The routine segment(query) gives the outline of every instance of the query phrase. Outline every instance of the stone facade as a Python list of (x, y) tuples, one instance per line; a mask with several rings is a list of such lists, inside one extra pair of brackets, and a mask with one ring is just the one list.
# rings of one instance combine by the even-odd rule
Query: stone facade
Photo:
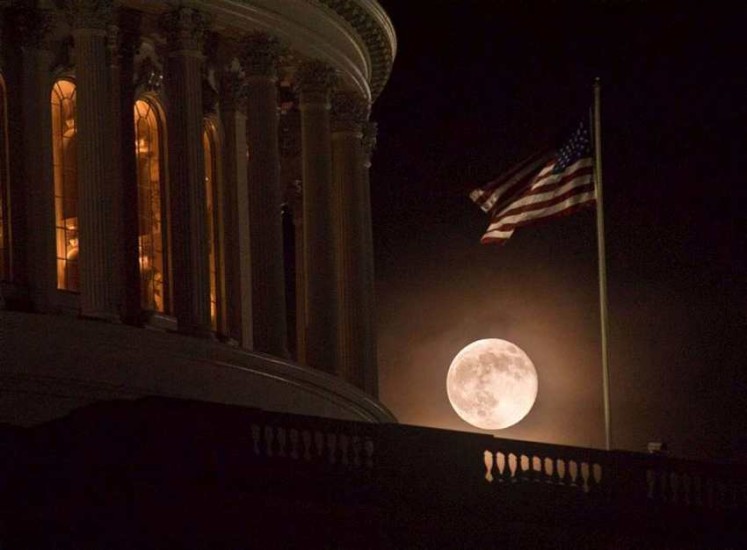
[[(0, 38), (5, 154), (0, 156), (0, 262), (2, 309), (56, 315), (68, 323), (85, 323), (84, 319), (215, 341), (211, 345), (239, 347), (299, 368), (323, 371), (376, 396), (373, 272), (366, 130), (370, 108), (389, 75), (397, 46), (390, 21), (375, 1), (273, 3), (268, 0), (244, 0), (229, 10), (224, 2), (108, 0), (69, 0), (54, 2), (0, 2)], [(16, 346), (16, 360), (23, 363), (23, 351)], [(283, 211), (294, 223), (283, 225)], [(284, 189), (294, 188), (290, 201)]]

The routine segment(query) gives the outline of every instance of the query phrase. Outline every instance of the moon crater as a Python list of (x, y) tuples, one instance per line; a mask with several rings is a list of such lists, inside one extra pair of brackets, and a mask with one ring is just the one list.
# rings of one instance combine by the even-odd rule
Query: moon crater
[(456, 413), (464, 420), (475, 427), (488, 430), (494, 430), (506, 428), (517, 423), (528, 414), (535, 402), (538, 389), (538, 381), (535, 367), (524, 351), (514, 344), (500, 339), (483, 339), (470, 344), (460, 351), (451, 363), (447, 377), (447, 392), (449, 400)]

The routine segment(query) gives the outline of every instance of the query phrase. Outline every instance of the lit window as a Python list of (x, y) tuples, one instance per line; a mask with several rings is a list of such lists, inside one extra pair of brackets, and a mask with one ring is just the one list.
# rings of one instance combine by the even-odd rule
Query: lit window
[(8, 222), (9, 218), (7, 210), (9, 202), (7, 198), (9, 192), (7, 166), (7, 152), (6, 97), (5, 84), (1, 74), (0, 76), (0, 280), (10, 280), (9, 252), (9, 232), (6, 226)]
[(80, 285), (79, 273), (78, 206), (78, 192), (76, 146), (76, 87), (72, 81), (61, 79), (54, 84), (51, 96), (52, 117), (54, 181), (57, 272), (57, 287), (64, 290), (79, 291)]
[(217, 238), (218, 232), (216, 228), (217, 219), (216, 210), (217, 184), (215, 128), (211, 121), (206, 121), (203, 133), (203, 141), (205, 164), (205, 174), (208, 240), (209, 256), (210, 309), (212, 330), (217, 330), (218, 322), (218, 278), (217, 259), (218, 247)]
[(164, 205), (165, 201), (164, 186), (162, 179), (161, 137), (160, 118), (151, 100), (138, 100), (134, 107), (137, 167), (138, 205), (138, 230), (139, 259), (141, 279), (141, 307), (146, 310), (161, 312), (165, 312), (168, 308), (165, 249)]

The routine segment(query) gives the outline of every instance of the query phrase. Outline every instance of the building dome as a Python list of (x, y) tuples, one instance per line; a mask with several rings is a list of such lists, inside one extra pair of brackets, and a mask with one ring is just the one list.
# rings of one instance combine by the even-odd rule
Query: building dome
[(372, 422), (395, 420), (377, 398), (369, 170), (377, 126), (368, 119), (372, 104), (387, 81), (396, 51), (396, 37), (388, 17), (376, 0), (218, 0), (176, 2), (165, 0), (39, 0), (30, 2), (1, 2), (0, 135), (0, 361), (0, 422), (28, 425), (58, 417), (97, 400), (158, 395), (235, 404), (268, 410)]

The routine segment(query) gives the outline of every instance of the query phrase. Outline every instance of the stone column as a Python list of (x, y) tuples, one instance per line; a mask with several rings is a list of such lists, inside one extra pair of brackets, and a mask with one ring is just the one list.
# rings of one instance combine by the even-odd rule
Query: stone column
[(169, 184), (171, 223), (173, 309), (180, 332), (202, 336), (210, 336), (210, 302), (207, 217), (204, 174), (202, 79), (202, 43), (208, 19), (200, 12), (190, 8), (180, 8), (162, 16), (161, 24), (167, 34), (168, 54), (165, 78), (169, 103), (167, 122), (169, 161)]
[(336, 81), (335, 70), (322, 62), (312, 61), (302, 65), (296, 75), (300, 98), (303, 157), (303, 194), (304, 244), (306, 283), (306, 356), (308, 365), (330, 372), (337, 372), (337, 337), (338, 333), (337, 298), (333, 236), (332, 158), (330, 128), (330, 93)]
[(113, 207), (117, 190), (111, 179), (112, 150), (110, 144), (110, 127), (112, 115), (109, 93), (109, 69), (107, 59), (107, 37), (106, 26), (111, 14), (111, 0), (68, 0), (67, 4), (72, 20), (76, 59), (76, 108), (79, 202), (80, 278), (81, 276), (80, 301), (81, 316), (110, 320), (119, 319), (116, 303), (119, 292), (116, 288), (115, 261), (116, 245)]
[(117, 187), (115, 208), (116, 220), (117, 271), (121, 284), (118, 300), (123, 321), (129, 324), (140, 324), (140, 284), (138, 234), (138, 212), (137, 165), (134, 145), (135, 135), (133, 108), (135, 99), (134, 78), (134, 58), (139, 48), (140, 41), (139, 32), (140, 17), (137, 11), (120, 8), (116, 27), (110, 28), (110, 81), (113, 112), (111, 129), (113, 156), (112, 166), (113, 170), (112, 182)]
[(293, 219), (295, 254), (295, 287), (296, 291), (295, 302), (296, 342), (296, 361), (300, 364), (306, 364), (306, 319), (305, 268), (303, 243), (304, 239), (303, 216), (303, 193), (301, 181), (297, 179), (287, 191), (291, 211)]
[(354, 385), (363, 388), (366, 371), (371, 368), (366, 343), (371, 324), (365, 296), (364, 255), (371, 252), (364, 248), (364, 212), (362, 130), (361, 125), (367, 119), (369, 107), (367, 102), (354, 92), (341, 92), (334, 95), (332, 103), (332, 129), (334, 220), (335, 266), (339, 300), (338, 308), (339, 326), (338, 342), (339, 350), (339, 375)]
[(240, 343), (244, 349), (253, 349), (252, 320), (252, 286), (247, 173), (246, 115), (243, 109), (243, 80), (237, 72), (227, 69), (222, 71), (220, 78), (220, 116), (224, 132), (223, 161), (223, 178), (224, 192), (226, 272), (227, 335)]
[(364, 382), (363, 389), (372, 396), (378, 397), (377, 331), (376, 329), (375, 290), (374, 250), (373, 241), (370, 186), (370, 176), (371, 158), (376, 145), (377, 129), (377, 123), (368, 121), (362, 125), (362, 142), (363, 164), (361, 194), (361, 200), (363, 241), (361, 254), (363, 282), (362, 307), (367, 313), (365, 320), (364, 337), (362, 345), (367, 362), (364, 372)]
[(25, 224), (14, 228), (14, 241), (18, 244), (25, 241), (26, 247), (14, 248), (18, 253), (16, 259), (23, 262), (32, 305), (38, 311), (48, 311), (54, 308), (53, 296), (57, 285), (56, 266), (53, 158), (52, 149), (51, 108), (50, 98), (52, 82), (50, 71), (53, 59), (49, 37), (51, 22), (48, 14), (39, 10), (22, 8), (17, 13), (14, 22), (22, 50), (22, 58), (19, 77), (20, 93), (22, 156), (21, 166), (23, 189), (14, 185), (14, 192), (11, 198), (15, 200), (12, 208), (17, 213), (22, 205), (25, 216)]
[(285, 289), (281, 206), (282, 196), (279, 174), (278, 114), (276, 65), (280, 46), (275, 38), (262, 34), (247, 36), (242, 42), (241, 60), (246, 76), (247, 122), (249, 213), (252, 264), (254, 349), (279, 356), (288, 356), (287, 339)]
[(285, 191), (286, 202), (291, 212), (294, 234), (294, 278), (293, 287), (295, 291), (295, 361), (301, 364), (306, 364), (305, 346), (306, 336), (306, 311), (303, 230), (303, 201), (301, 175), (301, 159), (300, 112), (296, 109), (292, 109), (282, 115), (280, 121), (281, 181)]

